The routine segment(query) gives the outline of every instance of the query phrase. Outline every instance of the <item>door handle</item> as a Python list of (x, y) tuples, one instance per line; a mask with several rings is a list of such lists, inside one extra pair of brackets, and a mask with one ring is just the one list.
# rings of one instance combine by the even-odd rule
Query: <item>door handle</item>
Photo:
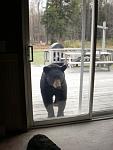
[(28, 62), (33, 62), (33, 46), (30, 46), (29, 44), (28, 49)]

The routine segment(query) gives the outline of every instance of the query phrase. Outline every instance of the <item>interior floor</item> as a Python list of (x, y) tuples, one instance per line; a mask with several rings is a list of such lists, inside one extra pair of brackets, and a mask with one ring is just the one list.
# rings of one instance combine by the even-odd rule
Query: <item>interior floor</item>
[(88, 122), (76, 124), (61, 126), (47, 128), (30, 130), (29, 132), (13, 137), (5, 140), (0, 143), (0, 150), (25, 150), (29, 140), (34, 136), (32, 135), (40, 134), (44, 134), (61, 148), (61, 150), (112, 150), (113, 148), (113, 119), (107, 119), (109, 120), (104, 120)]

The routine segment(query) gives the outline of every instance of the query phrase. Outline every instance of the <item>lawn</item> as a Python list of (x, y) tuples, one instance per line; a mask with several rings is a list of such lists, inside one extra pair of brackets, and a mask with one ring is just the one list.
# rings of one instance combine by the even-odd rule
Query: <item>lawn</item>
[(33, 60), (32, 64), (35, 65), (40, 65), (38, 66), (43, 65), (44, 65), (44, 52), (42, 51), (37, 51), (36, 49), (33, 53)]

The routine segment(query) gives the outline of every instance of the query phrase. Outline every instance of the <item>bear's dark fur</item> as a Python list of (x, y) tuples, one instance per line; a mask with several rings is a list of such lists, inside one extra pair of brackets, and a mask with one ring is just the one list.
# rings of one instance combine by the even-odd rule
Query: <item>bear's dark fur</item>
[(48, 113), (48, 117), (53, 117), (55, 116), (53, 107), (54, 103), (53, 100), (53, 96), (55, 96), (55, 105), (59, 106), (58, 107), (58, 111), (57, 115), (58, 117), (60, 116), (64, 116), (64, 111), (66, 103), (67, 95), (67, 86), (65, 78), (65, 76), (64, 72), (67, 67), (67, 65), (60, 66), (56, 64), (51, 64), (47, 66), (46, 65), (43, 69), (43, 72), (41, 77), (40, 84), (41, 92), (44, 104)]
[(27, 150), (61, 150), (59, 147), (46, 136), (41, 134), (37, 134), (39, 135), (34, 135), (29, 141), (27, 146)]

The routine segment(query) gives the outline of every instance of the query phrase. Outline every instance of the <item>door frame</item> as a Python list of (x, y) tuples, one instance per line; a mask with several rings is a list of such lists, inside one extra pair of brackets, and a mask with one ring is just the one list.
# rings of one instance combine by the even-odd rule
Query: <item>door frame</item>
[(92, 7), (92, 19), (91, 34), (91, 48), (90, 63), (90, 75), (89, 90), (89, 115), (90, 119), (92, 119), (93, 109), (93, 101), (94, 89), (95, 73), (95, 66), (96, 50), (96, 44), (97, 32), (97, 28), (98, 12), (98, 0), (93, 0)]
[[(55, 119), (49, 119), (47, 120), (34, 122), (33, 120), (33, 116), (32, 99), (32, 93), (31, 76), (31, 65), (29, 61), (28, 62), (28, 57), (27, 57), (29, 54), (28, 48), (29, 44), (29, 0), (25, 0), (23, 1), (22, 2), (22, 21), (23, 39), (23, 52), (24, 66), (25, 84), (26, 105), (26, 109), (27, 121), (28, 128), (30, 128), (34, 126), (40, 126), (45, 125), (45, 126), (53, 124), (55, 125), (59, 124), (68, 123), (68, 124), (72, 122), (87, 120), (92, 120), (92, 115), (93, 101), (94, 83), (95, 66), (95, 62), (96, 44), (96, 39), (97, 21), (97, 17), (98, 11), (97, 13), (98, 7), (98, 0), (93, 0), (92, 18), (92, 29), (91, 44), (91, 48), (90, 71), (90, 75), (89, 92), (89, 113), (85, 115), (86, 114), (73, 117), (65, 118), (66, 117)], [(83, 3), (84, 0), (82, 0)]]
[(30, 43), (29, 40), (29, 0), (22, 0), (22, 30), (23, 36), (22, 34), (23, 44), (23, 53), (24, 69), (24, 75), (25, 91), (26, 106), (26, 110), (27, 124), (27, 128), (31, 128), (33, 125), (34, 124), (33, 119), (33, 115), (32, 100), (32, 92), (31, 77), (31, 65), (29, 61), (29, 49), (28, 47)]

